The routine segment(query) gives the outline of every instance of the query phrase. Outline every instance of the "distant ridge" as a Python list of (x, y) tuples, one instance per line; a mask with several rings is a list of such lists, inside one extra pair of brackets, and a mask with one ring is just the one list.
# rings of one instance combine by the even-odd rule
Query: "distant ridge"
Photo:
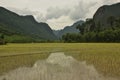
[(57, 37), (60, 38), (64, 35), (68, 33), (79, 33), (79, 31), (76, 27), (79, 25), (81, 25), (84, 21), (81, 20), (74, 23), (74, 24), (70, 26), (66, 26), (65, 28), (61, 30), (55, 31), (53, 32), (57, 35), (55, 36), (59, 36)]

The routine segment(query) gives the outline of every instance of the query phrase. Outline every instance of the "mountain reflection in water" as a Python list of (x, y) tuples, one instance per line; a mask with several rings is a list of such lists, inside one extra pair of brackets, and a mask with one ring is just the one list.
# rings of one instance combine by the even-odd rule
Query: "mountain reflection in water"
[(93, 65), (87, 65), (86, 62), (82, 62), (78, 61), (72, 57), (70, 56), (66, 56), (63, 52), (60, 52), (56, 53), (51, 53), (51, 55), (45, 60), (40, 60), (35, 63), (33, 67), (29, 68), (30, 67), (22, 67), (15, 70), (11, 71), (8, 73), (0, 77), (0, 80), (116, 80), (118, 79), (110, 78), (106, 78), (99, 74), (96, 70)]

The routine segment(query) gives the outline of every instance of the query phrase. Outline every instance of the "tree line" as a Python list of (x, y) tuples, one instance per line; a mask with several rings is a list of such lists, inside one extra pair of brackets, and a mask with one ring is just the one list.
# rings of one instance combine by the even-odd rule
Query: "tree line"
[(86, 22), (85, 22), (81, 25), (79, 25), (75, 28), (79, 29), (80, 33), (78, 34), (72, 34), (68, 33), (62, 36), (62, 40), (65, 42), (120, 42), (120, 18), (115, 18), (114, 16), (110, 16), (107, 21), (107, 25), (109, 25), (109, 27), (107, 29), (103, 28), (102, 27), (100, 23), (99, 23), (96, 25), (94, 21), (92, 20), (94, 19), (87, 19)]
[(6, 44), (6, 43), (4, 39), (4, 34), (0, 34), (0, 45)]

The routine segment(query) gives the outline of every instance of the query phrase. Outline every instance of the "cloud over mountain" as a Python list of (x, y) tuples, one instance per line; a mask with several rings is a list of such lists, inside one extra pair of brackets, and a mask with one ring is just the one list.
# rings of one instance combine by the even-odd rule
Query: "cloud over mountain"
[[(82, 0), (68, 0), (70, 1), (66, 0), (63, 1), (59, 0), (30, 0), (31, 1), (25, 0), (20, 0), (22, 1), (15, 0), (11, 1), (11, 2), (7, 0), (2, 0), (0, 3), (0, 5), (8, 8), (22, 15), (34, 15), (34, 17), (35, 17), (37, 21), (42, 22), (46, 22), (52, 27), (50, 28), (56, 29), (60, 29), (67, 25), (69, 25), (73, 23), (78, 20), (83, 19), (85, 20), (87, 18), (92, 18), (93, 15), (100, 6), (105, 5), (114, 4), (112, 3), (120, 2), (120, 0), (86, 0), (88, 1)], [(68, 19), (69, 19), (68, 22), (67, 22), (63, 20), (63, 17), (65, 17), (65, 20)], [(61, 21), (62, 22), (64, 22), (64, 23), (64, 24), (62, 23), (61, 25)], [(59, 19), (60, 23), (58, 22), (57, 22)], [(58, 23), (56, 23), (52, 22), (54, 21)], [(14, 6), (13, 4), (14, 2)], [(65, 22), (67, 23), (65, 24)]]

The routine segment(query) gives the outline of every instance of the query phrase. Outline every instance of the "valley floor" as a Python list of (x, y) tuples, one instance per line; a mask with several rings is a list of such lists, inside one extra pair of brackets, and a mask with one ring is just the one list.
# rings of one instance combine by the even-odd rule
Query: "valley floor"
[(0, 48), (0, 75), (2, 75), (4, 73), (17, 68), (20, 67), (26, 66), (29, 67), (33, 66), (34, 63), (38, 60), (46, 59), (50, 54), (50, 53), (59, 52), (63, 52), (67, 55), (71, 55), (72, 56), (76, 59), (80, 61), (85, 61), (88, 63), (86, 64), (94, 65), (97, 70), (100, 73), (106, 76), (119, 77), (120, 75), (120, 44), (118, 43), (30, 43), (28, 44), (13, 44), (1, 45)]

